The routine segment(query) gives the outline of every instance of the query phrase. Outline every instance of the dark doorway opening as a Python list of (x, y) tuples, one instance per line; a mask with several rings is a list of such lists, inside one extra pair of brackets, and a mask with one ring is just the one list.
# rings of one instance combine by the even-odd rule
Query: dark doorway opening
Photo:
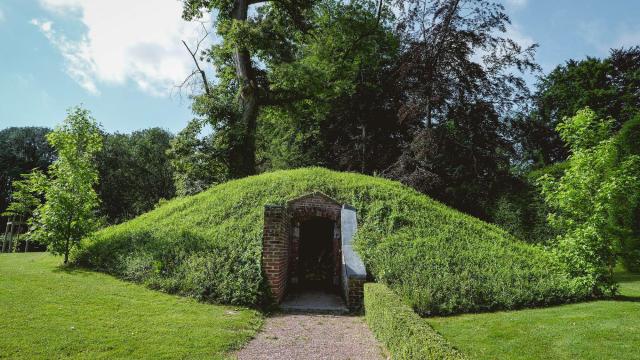
[(335, 266), (335, 261), (333, 247), (333, 239), (334, 225), (333, 221), (323, 218), (312, 218), (300, 224), (299, 267), (299, 288), (302, 290), (313, 290), (334, 291), (335, 287), (333, 283)]

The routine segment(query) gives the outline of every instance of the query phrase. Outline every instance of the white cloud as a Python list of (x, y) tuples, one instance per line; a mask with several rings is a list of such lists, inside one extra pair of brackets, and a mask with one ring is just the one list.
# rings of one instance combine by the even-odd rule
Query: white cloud
[(62, 33), (58, 26), (48, 21), (35, 19), (31, 22), (38, 27), (52, 44), (59, 50), (65, 59), (67, 73), (84, 88), (88, 91), (95, 94), (99, 93), (98, 87), (101, 83), (121, 85), (132, 81), (143, 91), (156, 96), (166, 95), (190, 73), (193, 65), (181, 42), (194, 43), (201, 37), (202, 28), (199, 23), (189, 23), (181, 20), (181, 2), (176, 0), (40, 0), (40, 4), (51, 13), (64, 18), (79, 19), (87, 29), (77, 40), (70, 39), (74, 34)]
[(86, 37), (79, 41), (70, 41), (63, 35), (57, 33), (53, 28), (53, 23), (50, 21), (44, 21), (36, 19), (32, 19), (30, 23), (38, 27), (45, 36), (61, 53), (66, 63), (66, 73), (81, 86), (89, 92), (96, 95), (99, 94), (94, 78), (95, 70), (95, 63), (91, 56)]

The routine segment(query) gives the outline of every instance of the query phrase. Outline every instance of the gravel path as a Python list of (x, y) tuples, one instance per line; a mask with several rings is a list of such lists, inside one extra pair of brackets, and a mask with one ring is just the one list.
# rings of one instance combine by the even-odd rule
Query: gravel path
[(363, 317), (309, 314), (277, 314), (266, 319), (264, 327), (260, 333), (244, 348), (237, 353), (238, 360), (269, 359), (287, 360), (292, 359), (329, 359), (342, 360), (346, 359), (371, 360), (380, 360), (384, 359), (381, 348), (364, 321)]

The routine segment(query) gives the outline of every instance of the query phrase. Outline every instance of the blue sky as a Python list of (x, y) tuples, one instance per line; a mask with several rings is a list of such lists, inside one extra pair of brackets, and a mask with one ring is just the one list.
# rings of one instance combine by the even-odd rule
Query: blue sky
[[(183, 39), (193, 44), (201, 33), (200, 25), (180, 21), (180, 3), (176, 0), (0, 0), (0, 127), (36, 125), (51, 127), (63, 120), (67, 107), (82, 104), (90, 110), (106, 130), (125, 132), (155, 126), (178, 132), (191, 117), (188, 97), (178, 95), (173, 87), (191, 71), (191, 61), (179, 41)], [(640, 44), (640, 0), (503, 0), (513, 23), (508, 33), (517, 41), (525, 45), (535, 42), (540, 45), (537, 57), (545, 72), (570, 58), (579, 59), (588, 56), (606, 56), (610, 48)]]

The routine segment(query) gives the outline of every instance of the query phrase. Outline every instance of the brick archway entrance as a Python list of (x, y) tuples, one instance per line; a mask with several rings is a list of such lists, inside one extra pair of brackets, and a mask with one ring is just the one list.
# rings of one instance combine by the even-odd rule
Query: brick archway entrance
[(350, 309), (355, 310), (362, 305), (362, 288), (366, 275), (361, 261), (351, 248), (351, 240), (356, 230), (355, 209), (341, 204), (324, 194), (317, 192), (289, 201), (285, 206), (265, 205), (262, 261), (263, 271), (273, 296), (278, 303), (282, 300), (288, 289), (303, 285), (309, 285), (308, 281), (316, 277), (332, 289), (339, 291)]

